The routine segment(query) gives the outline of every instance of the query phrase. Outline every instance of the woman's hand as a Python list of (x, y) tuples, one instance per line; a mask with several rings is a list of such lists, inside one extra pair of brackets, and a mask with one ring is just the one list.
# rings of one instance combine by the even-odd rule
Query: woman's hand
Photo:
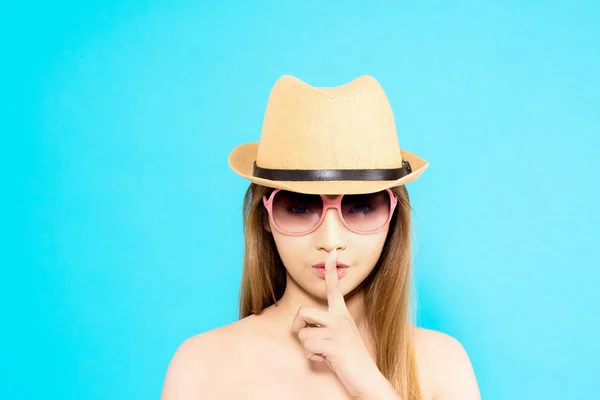
[(363, 398), (369, 398), (370, 393), (390, 393), (391, 386), (379, 370), (363, 341), (359, 331), (346, 306), (343, 294), (340, 289), (336, 266), (337, 255), (335, 250), (330, 253), (325, 265), (325, 278), (327, 290), (328, 311), (312, 307), (300, 307), (292, 323), (292, 330), (297, 335), (305, 350), (308, 359), (325, 362), (335, 373), (349, 393), (354, 397)]

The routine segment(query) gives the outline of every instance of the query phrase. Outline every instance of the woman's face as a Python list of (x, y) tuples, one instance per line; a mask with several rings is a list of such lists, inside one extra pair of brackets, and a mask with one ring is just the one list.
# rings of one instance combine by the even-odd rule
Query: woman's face
[[(318, 298), (326, 299), (326, 287), (324, 278), (318, 275), (313, 266), (320, 263), (324, 263), (330, 250), (337, 249), (337, 262), (349, 266), (344, 274), (339, 280), (342, 293), (346, 295), (358, 286), (372, 271), (380, 256), (389, 230), (389, 223), (376, 233), (370, 234), (357, 234), (347, 229), (342, 223), (336, 210), (332, 208), (328, 210), (322, 223), (316, 230), (309, 234), (302, 236), (288, 236), (276, 230), (269, 219), (268, 229), (272, 234), (279, 254), (290, 278), (305, 291)], [(334, 198), (337, 196), (325, 196), (329, 198)]]

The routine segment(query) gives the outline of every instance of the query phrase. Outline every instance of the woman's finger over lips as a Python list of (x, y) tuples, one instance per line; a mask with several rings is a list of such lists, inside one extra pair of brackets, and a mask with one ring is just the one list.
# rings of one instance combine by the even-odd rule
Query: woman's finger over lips
[(325, 263), (325, 280), (327, 291), (328, 311), (341, 315), (349, 314), (343, 294), (341, 291), (337, 268), (337, 251), (335, 248), (329, 255)]

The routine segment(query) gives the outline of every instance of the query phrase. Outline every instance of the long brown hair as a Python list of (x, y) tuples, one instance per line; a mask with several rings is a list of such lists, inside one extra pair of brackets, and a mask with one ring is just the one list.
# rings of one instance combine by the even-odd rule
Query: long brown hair
[[(408, 193), (405, 186), (391, 188), (399, 201), (390, 224), (389, 231), (380, 257), (373, 271), (364, 281), (364, 308), (368, 325), (375, 345), (375, 360), (379, 369), (403, 399), (421, 400), (421, 392), (419, 387), (413, 340), (411, 336), (413, 287), (412, 283), (411, 230), (411, 207)], [(259, 313), (265, 308), (273, 304), (283, 296), (286, 284), (286, 270), (278, 254), (273, 237), (264, 227), (268, 217), (266, 210), (262, 205), (262, 198), (271, 188), (251, 183), (245, 194), (243, 206), (243, 218), (245, 238), (245, 246), (240, 298), (239, 319)]]

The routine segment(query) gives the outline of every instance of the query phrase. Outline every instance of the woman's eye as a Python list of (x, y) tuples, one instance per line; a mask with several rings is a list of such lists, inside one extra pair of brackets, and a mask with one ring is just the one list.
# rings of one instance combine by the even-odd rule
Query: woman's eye
[(352, 212), (357, 213), (364, 213), (370, 211), (370, 206), (365, 204), (366, 205), (356, 205), (352, 208)]
[(290, 208), (292, 213), (300, 214), (305, 213), (307, 212), (308, 208), (309, 207), (299, 205), (297, 206), (293, 206)]

